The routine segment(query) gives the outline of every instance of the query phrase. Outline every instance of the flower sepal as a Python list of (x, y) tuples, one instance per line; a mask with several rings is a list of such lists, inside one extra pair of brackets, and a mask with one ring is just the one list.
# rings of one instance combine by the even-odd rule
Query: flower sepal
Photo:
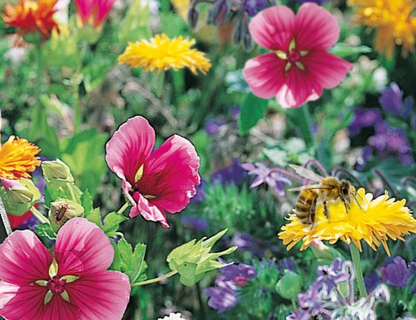
[(2, 185), (3, 187), (0, 188), (0, 195), (3, 200), (5, 206), (6, 212), (12, 215), (20, 216), (30, 210), (33, 205), (39, 201), (41, 194), (39, 190), (35, 186), (31, 180), (24, 179), (16, 180), (1, 179)]
[(238, 248), (235, 246), (231, 247), (223, 251), (216, 253), (210, 253), (211, 250), (215, 243), (226, 233), (228, 229), (224, 229), (224, 230), (207, 239), (205, 237), (198, 241), (198, 242), (194, 239), (176, 248), (168, 255), (167, 260), (172, 271), (177, 271), (180, 275), (180, 282), (186, 286), (190, 286), (196, 283), (202, 279), (206, 272), (223, 267), (227, 265), (219, 262), (217, 260), (220, 256), (232, 253)]

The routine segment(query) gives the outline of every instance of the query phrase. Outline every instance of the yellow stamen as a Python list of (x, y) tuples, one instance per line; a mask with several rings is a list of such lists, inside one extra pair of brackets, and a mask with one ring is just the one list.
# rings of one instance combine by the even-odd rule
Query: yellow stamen
[(274, 52), (276, 53), (276, 54), (278, 58), (279, 58), (283, 60), (287, 60), (287, 58), (288, 58), (286, 53), (284, 51), (278, 50)]
[(140, 180), (142, 178), (144, 170), (144, 165), (142, 165), (138, 170), (135, 175), (135, 180), (134, 178), (135, 182), (136, 182)]

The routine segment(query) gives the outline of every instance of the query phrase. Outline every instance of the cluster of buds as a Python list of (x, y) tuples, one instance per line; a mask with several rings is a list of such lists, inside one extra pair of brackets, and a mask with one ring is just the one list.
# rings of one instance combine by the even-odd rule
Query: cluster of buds
[[(243, 43), (246, 49), (250, 49), (252, 45), (252, 39), (249, 30), (248, 25), (250, 18), (256, 15), (260, 11), (271, 6), (276, 5), (276, 0), (241, 0), (237, 1), (233, 0), (216, 0), (208, 11), (207, 24), (210, 24), (220, 26), (225, 23), (230, 22), (234, 23), (233, 30), (233, 42), (237, 44)], [(193, 29), (197, 26), (198, 20), (200, 15), (197, 9), (197, 5), (203, 2), (210, 2), (203, 0), (192, 0), (188, 13), (188, 22)]]

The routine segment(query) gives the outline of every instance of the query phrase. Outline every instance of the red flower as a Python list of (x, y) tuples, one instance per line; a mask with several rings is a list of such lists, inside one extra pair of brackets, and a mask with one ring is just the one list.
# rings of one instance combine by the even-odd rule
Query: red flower
[(199, 158), (193, 145), (186, 139), (177, 135), (173, 135), (164, 142), (160, 147), (153, 151), (155, 140), (155, 132), (146, 119), (140, 116), (135, 116), (119, 127), (106, 146), (106, 160), (109, 167), (123, 182), (123, 188), (126, 196), (133, 205), (130, 212), (130, 217), (134, 217), (140, 214), (147, 220), (160, 222), (163, 227), (168, 227), (165, 211), (175, 213), (185, 209), (191, 198), (196, 193), (195, 186), (201, 182), (198, 174)]

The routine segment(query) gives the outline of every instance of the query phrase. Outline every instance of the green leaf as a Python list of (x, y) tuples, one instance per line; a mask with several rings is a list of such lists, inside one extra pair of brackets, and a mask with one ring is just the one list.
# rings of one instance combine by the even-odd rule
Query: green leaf
[(37, 225), (35, 227), (35, 233), (42, 237), (45, 237), (51, 240), (55, 240), (56, 238), (56, 233), (53, 229), (51, 225), (47, 223), (43, 223), (45, 224)]
[(356, 46), (354, 47), (344, 43), (338, 43), (332, 48), (328, 51), (335, 55), (342, 58), (349, 56), (357, 56), (364, 53), (368, 53), (373, 52), (371, 48), (364, 45)]
[(114, 250), (114, 256), (113, 261), (110, 267), (111, 270), (121, 270), (121, 260), (120, 251), (118, 246), (114, 241), (113, 239), (110, 239), (110, 242)]
[(120, 258), (120, 262), (121, 268), (117, 269), (123, 272), (128, 275), (131, 283), (137, 281), (146, 277), (143, 273), (147, 267), (146, 263), (144, 262), (144, 258), (146, 250), (146, 245), (140, 243), (136, 245), (133, 252), (132, 246), (122, 237), (118, 242), (117, 246)]
[(104, 219), (103, 231), (105, 232), (108, 237), (112, 237), (116, 236), (116, 234), (119, 228), (120, 223), (124, 221), (128, 220), (128, 218), (120, 214), (113, 212), (112, 212), (107, 215)]
[(103, 226), (101, 222), (101, 217), (100, 210), (101, 209), (97, 208), (93, 210), (92, 210), (88, 216), (86, 216), (87, 220), (94, 223), (101, 229), (103, 229)]
[(88, 191), (89, 190), (85, 190), (81, 196), (80, 202), (84, 209), (85, 217), (86, 217), (92, 212), (93, 208), (93, 203), (92, 198)]
[(261, 99), (251, 93), (246, 96), (241, 108), (240, 121), (240, 133), (243, 134), (247, 133), (250, 129), (256, 125), (257, 123), (263, 116), (268, 104), (268, 100)]

